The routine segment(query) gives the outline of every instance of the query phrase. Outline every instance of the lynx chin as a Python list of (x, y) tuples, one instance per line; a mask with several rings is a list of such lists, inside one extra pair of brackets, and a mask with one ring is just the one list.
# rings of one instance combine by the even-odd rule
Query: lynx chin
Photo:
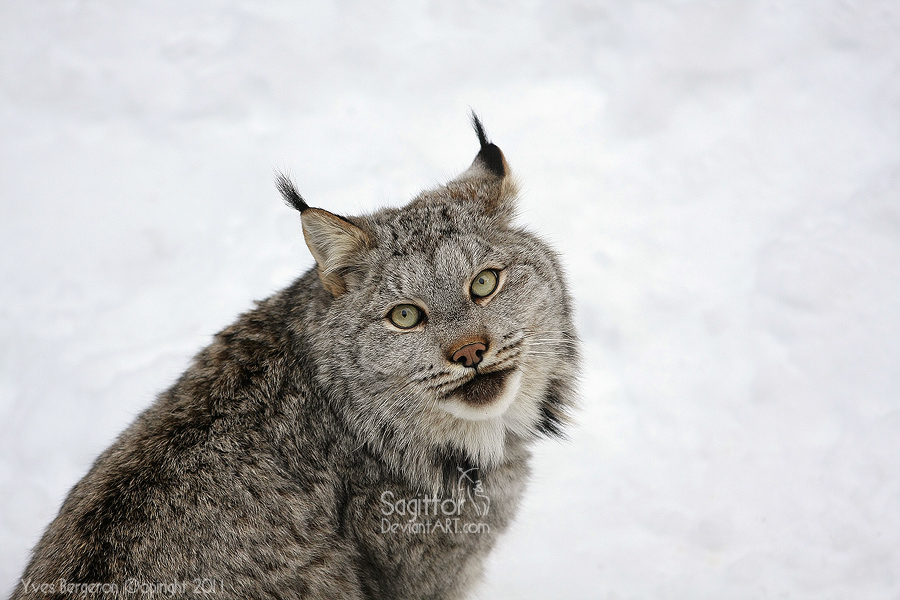
[[(558, 256), (541, 239), (514, 223), (517, 189), (502, 151), (488, 140), (480, 120), (471, 117), (481, 147), (470, 167), (445, 185), (422, 192), (401, 208), (385, 208), (366, 215), (342, 216), (308, 205), (284, 175), (276, 183), (287, 203), (300, 213), (303, 235), (316, 265), (287, 288), (260, 303), (214, 337), (185, 373), (117, 438), (72, 490), (40, 540), (12, 598), (73, 597), (65, 589), (91, 589), (93, 598), (137, 598), (127, 592), (167, 585), (167, 597), (194, 598), (192, 581), (215, 581), (217, 598), (390, 599), (467, 597), (479, 581), (486, 556), (515, 515), (529, 475), (530, 446), (536, 439), (562, 435), (574, 398), (579, 359), (570, 298)], [(481, 524), (477, 532), (461, 535), (450, 528), (382, 534), (385, 499), (455, 499), (461, 521)]]

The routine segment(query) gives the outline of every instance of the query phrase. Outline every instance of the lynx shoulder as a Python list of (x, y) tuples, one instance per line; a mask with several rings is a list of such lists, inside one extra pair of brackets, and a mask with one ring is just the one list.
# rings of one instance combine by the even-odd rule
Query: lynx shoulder
[(358, 216), (341, 216), (307, 205), (289, 180), (279, 175), (278, 186), (287, 203), (300, 212), (303, 235), (317, 265), (286, 289), (265, 300), (221, 332), (196, 357), (191, 367), (105, 451), (71, 492), (37, 546), (12, 597), (192, 597), (212, 586), (217, 598), (462, 598), (478, 583), (484, 559), (515, 514), (529, 471), (530, 444), (539, 437), (562, 435), (574, 394), (579, 355), (570, 299), (558, 258), (542, 240), (515, 224), (516, 187), (503, 153), (489, 141), (478, 118), (472, 117), (481, 148), (470, 168), (443, 186), (422, 192), (405, 206)]

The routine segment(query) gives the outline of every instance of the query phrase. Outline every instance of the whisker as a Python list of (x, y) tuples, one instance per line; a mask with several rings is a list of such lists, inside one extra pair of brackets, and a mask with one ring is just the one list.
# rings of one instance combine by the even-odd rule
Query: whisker
[(432, 387), (431, 390), (440, 395), (444, 395), (448, 390), (452, 390), (464, 384), (469, 378), (463, 377), (456, 380), (446, 383), (442, 385)]
[(517, 335), (523, 332), (525, 330), (515, 330), (501, 337), (501, 340), (505, 340)]
[(502, 370), (519, 356), (519, 353), (515, 356), (511, 357), (490, 365), (492, 368), (492, 372), (498, 371)]

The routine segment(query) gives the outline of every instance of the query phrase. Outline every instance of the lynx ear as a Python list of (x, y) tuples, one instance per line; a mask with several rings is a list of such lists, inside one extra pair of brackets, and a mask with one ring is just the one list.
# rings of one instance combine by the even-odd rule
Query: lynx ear
[(502, 151), (494, 144), (489, 141), (483, 126), (476, 113), (473, 111), (470, 116), (474, 128), (478, 137), (481, 148), (469, 170), (479, 167), (482, 170), (487, 170), (490, 174), (499, 179), (504, 179), (508, 174), (509, 169)]
[(279, 173), (277, 177), (277, 184), (286, 202), (300, 212), (304, 237), (308, 247), (316, 261), (318, 273), (323, 285), (334, 297), (338, 297), (346, 291), (358, 264), (357, 258), (370, 244), (369, 236), (361, 229), (346, 219), (321, 209), (309, 207), (298, 193), (289, 179)]
[(472, 124), (478, 137), (481, 148), (470, 167), (446, 186), (453, 192), (461, 192), (475, 200), (480, 202), (485, 213), (507, 223), (515, 214), (515, 198), (517, 189), (502, 151), (488, 139), (481, 121), (473, 111), (471, 115)]

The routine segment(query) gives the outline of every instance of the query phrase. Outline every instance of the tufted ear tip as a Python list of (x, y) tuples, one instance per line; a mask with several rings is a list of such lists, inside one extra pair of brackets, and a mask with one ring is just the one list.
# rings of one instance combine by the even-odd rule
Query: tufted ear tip
[(310, 207), (300, 195), (289, 178), (280, 172), (276, 172), (276, 184), (286, 204), (300, 212), (305, 241), (317, 264), (317, 270), (324, 287), (336, 297), (344, 293), (348, 286), (348, 280), (353, 278), (353, 272), (358, 254), (370, 244), (370, 237), (350, 220), (322, 209)]
[(480, 119), (474, 111), (470, 113), (473, 128), (474, 128), (478, 137), (480, 145), (480, 150), (473, 164), (480, 164), (489, 172), (493, 175), (499, 178), (505, 178), (508, 173), (508, 166), (501, 150), (494, 144), (489, 141), (482, 123)]
[(480, 149), (471, 166), (445, 186), (450, 192), (454, 202), (473, 202), (486, 216), (494, 218), (500, 223), (508, 223), (514, 218), (516, 211), (516, 199), (518, 187), (501, 150), (489, 140), (479, 117), (473, 110), (470, 115), (471, 122), (479, 141)]
[(280, 172), (276, 172), (276, 185), (287, 205), (302, 213), (310, 207), (298, 192), (290, 179)]

